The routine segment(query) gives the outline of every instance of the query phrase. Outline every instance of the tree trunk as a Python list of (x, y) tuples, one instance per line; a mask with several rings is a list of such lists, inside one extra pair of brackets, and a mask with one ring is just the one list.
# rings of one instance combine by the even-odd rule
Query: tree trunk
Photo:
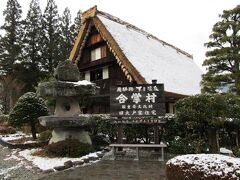
[(6, 81), (1, 81), (3, 88), (2, 92), (2, 96), (1, 98), (3, 102), (4, 109), (3, 113), (5, 114), (9, 114), (9, 110), (10, 112), (9, 107), (9, 92), (8, 85), (4, 82)]
[(218, 130), (214, 128), (212, 128), (208, 130), (209, 147), (209, 152), (212, 153), (219, 153), (219, 148), (220, 150), (219, 145)]
[(9, 90), (9, 113), (11, 111), (14, 105), (14, 99), (13, 101), (14, 97), (13, 99), (14, 94), (13, 96), (14, 92), (13, 88), (12, 88), (10, 89)]
[(25, 85), (23, 82), (19, 83), (16, 78), (12, 75), (8, 75), (4, 76), (0, 76), (0, 82), (2, 85), (2, 89), (3, 87), (1, 94), (0, 93), (0, 98), (2, 99), (4, 107), (4, 113), (7, 114), (8, 114), (13, 107), (16, 101), (19, 97), (21, 94), (22, 96), (22, 90), (24, 89)]
[(239, 60), (235, 60), (234, 69), (234, 75), (233, 73), (235, 81), (236, 93), (238, 95), (240, 95), (240, 75), (239, 77), (240, 73), (240, 71), (239, 64), (240, 66)]
[(31, 131), (33, 139), (37, 139), (36, 134), (36, 130), (35, 123), (33, 122), (31, 122)]
[(240, 134), (238, 129), (236, 132), (236, 145), (239, 149), (239, 138)]

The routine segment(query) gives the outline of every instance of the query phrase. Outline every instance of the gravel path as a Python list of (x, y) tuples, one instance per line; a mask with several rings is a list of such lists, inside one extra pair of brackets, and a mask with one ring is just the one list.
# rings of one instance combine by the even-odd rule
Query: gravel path
[[(162, 162), (156, 161), (156, 157), (150, 158), (149, 152), (142, 151), (141, 154), (148, 160), (144, 160), (144, 157), (141, 157), (140, 161), (135, 161), (133, 160), (135, 156), (135, 151), (128, 150), (126, 158), (122, 157), (116, 158), (119, 160), (109, 160), (112, 156), (112, 152), (106, 153), (102, 160), (96, 163), (89, 165), (78, 167), (74, 169), (69, 169), (61, 172), (49, 174), (39, 180), (165, 180), (165, 165), (166, 161)], [(133, 154), (134, 151), (134, 156)]]
[(17, 154), (17, 150), (12, 150), (8, 148), (4, 147), (0, 145), (0, 179), (6, 179), (29, 180), (35, 180), (40, 178), (43, 177), (43, 173), (41, 173), (41, 171), (36, 168), (32, 167), (27, 161), (19, 159), (13, 154)]
[(165, 164), (160, 162), (144, 161), (129, 161), (123, 160), (117, 161), (119, 160), (112, 161), (106, 160), (102, 160), (98, 162), (91, 165), (82, 166), (74, 169), (70, 169), (60, 172), (51, 174), (44, 177), (39, 180), (165, 180)]

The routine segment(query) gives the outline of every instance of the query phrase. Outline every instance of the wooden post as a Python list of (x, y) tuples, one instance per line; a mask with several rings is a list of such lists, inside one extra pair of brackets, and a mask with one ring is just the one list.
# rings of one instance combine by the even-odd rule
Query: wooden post
[(112, 157), (113, 160), (115, 160), (116, 156), (116, 147), (112, 147), (113, 152)]
[(140, 148), (136, 147), (136, 157), (137, 158), (133, 159), (138, 161), (139, 159), (139, 149)]
[[(159, 144), (160, 143), (159, 136), (159, 130), (158, 126), (154, 125), (154, 140), (155, 144)], [(152, 80), (152, 84), (157, 84), (157, 80)]]
[(162, 160), (163, 162), (164, 160), (164, 148), (162, 146), (161, 150), (162, 154), (161, 152)]
[(160, 143), (159, 134), (159, 130), (158, 126), (155, 125), (154, 128), (154, 140), (155, 144), (159, 144)]
[[(118, 144), (122, 144), (123, 142), (123, 124), (118, 124), (117, 127), (117, 142)], [(122, 151), (122, 149), (124, 148), (120, 147), (119, 146), (118, 151)]]

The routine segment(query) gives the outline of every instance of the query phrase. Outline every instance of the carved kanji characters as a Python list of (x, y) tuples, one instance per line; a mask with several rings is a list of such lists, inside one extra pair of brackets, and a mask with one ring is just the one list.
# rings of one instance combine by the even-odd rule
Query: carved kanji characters
[(125, 103), (128, 98), (123, 94), (122, 93), (115, 99), (118, 100), (120, 104), (121, 104)]

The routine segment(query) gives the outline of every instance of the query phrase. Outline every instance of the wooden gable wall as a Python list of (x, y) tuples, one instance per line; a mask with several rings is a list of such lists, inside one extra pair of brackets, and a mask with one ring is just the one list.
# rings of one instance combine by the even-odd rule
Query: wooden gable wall
[[(110, 87), (111, 85), (115, 85), (119, 83), (122, 84), (129, 84), (129, 82), (119, 66), (116, 59), (101, 36), (93, 25), (89, 34), (84, 48), (83, 47), (82, 55), (78, 63), (79, 70), (82, 75), (83, 80), (84, 79), (90, 80), (94, 83), (99, 87), (98, 92), (95, 96), (93, 96), (91, 100), (91, 104), (84, 110), (84, 112), (91, 113), (109, 113), (109, 109), (110, 103), (109, 105)], [(105, 47), (104, 57), (93, 61), (91, 61), (91, 51), (97, 48), (102, 48), (100, 47)], [(104, 78), (99, 79), (95, 80), (89, 79), (89, 73), (91, 78), (91, 72), (96, 72), (101, 69), (107, 71), (108, 75)]]

